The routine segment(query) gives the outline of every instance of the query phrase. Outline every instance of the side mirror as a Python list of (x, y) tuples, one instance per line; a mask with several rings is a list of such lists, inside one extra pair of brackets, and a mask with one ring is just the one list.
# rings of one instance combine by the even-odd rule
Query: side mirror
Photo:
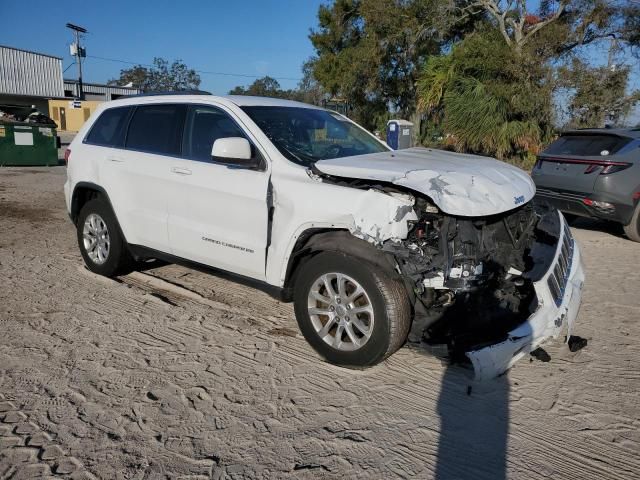
[(252, 151), (250, 143), (245, 138), (239, 137), (230, 137), (228, 138), (220, 138), (214, 141), (211, 153), (213, 160), (226, 164), (249, 168), (259, 168), (261, 159), (252, 157)]
[(251, 158), (251, 147), (248, 141), (241, 137), (231, 137), (227, 138), (220, 138), (215, 141), (212, 147), (211, 155), (218, 158), (225, 159), (247, 160)]

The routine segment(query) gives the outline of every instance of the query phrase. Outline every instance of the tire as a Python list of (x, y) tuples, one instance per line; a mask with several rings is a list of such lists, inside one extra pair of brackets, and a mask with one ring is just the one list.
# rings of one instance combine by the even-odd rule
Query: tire
[[(317, 255), (302, 265), (294, 290), (294, 307), (299, 327), (304, 337), (313, 348), (330, 363), (346, 367), (359, 368), (375, 365), (391, 355), (402, 346), (407, 337), (411, 322), (411, 307), (403, 282), (364, 260), (336, 252), (325, 252)], [(338, 282), (343, 282), (344, 301), (338, 303), (339, 291)], [(323, 278), (328, 280), (335, 295), (331, 297)], [(310, 308), (329, 313), (315, 314), (310, 312)], [(354, 296), (357, 284), (364, 292)], [(343, 321), (340, 337), (343, 341), (338, 341), (338, 328)], [(330, 304), (318, 298), (335, 298)], [(323, 335), (326, 328), (332, 321), (329, 331)], [(351, 335), (355, 336), (356, 342), (352, 341)]]
[(624, 231), (628, 238), (635, 242), (640, 242), (640, 202), (636, 207), (633, 215), (631, 220), (629, 224), (623, 227)]
[[(95, 197), (87, 202), (82, 208), (79, 214), (77, 224), (77, 239), (82, 256), (87, 267), (90, 271), (104, 276), (111, 277), (131, 271), (133, 262), (115, 216), (108, 202), (102, 197)], [(92, 244), (86, 245), (85, 240), (98, 237), (102, 238), (102, 249), (95, 247), (91, 249)]]
[(575, 225), (575, 223), (582, 217), (572, 214), (563, 212), (563, 215), (569, 225), (571, 226)]

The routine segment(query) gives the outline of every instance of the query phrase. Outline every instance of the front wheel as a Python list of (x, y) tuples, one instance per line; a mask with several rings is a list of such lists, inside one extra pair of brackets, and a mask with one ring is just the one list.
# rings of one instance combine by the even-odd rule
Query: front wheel
[(303, 265), (294, 290), (294, 301), (296, 316), (301, 332), (314, 349), (331, 363), (349, 367), (364, 367), (377, 364), (400, 348), (406, 339), (411, 321), (411, 310), (407, 294), (401, 281), (382, 271), (373, 264), (337, 252), (324, 252), (314, 257)]

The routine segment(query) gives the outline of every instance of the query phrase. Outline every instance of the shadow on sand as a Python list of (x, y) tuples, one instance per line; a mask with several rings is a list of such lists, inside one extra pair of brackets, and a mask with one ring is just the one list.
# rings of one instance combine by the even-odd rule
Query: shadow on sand
[(609, 221), (591, 218), (587, 218), (580, 217), (572, 220), (571, 227), (576, 229), (583, 230), (601, 232), (606, 233), (619, 238), (627, 238), (624, 233), (622, 225), (611, 221)]
[(509, 427), (509, 388), (508, 373), (493, 380), (480, 383), (471, 382), (467, 374), (460, 367), (450, 366), (444, 373), (437, 408), (441, 423), (435, 478), (439, 480), (486, 479), (497, 480), (506, 479), (507, 442)]

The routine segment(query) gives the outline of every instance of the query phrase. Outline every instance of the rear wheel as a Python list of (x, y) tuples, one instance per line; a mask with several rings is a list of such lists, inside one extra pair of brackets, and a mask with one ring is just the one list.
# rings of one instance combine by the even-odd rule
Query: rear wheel
[(82, 208), (78, 217), (77, 226), (77, 237), (80, 250), (86, 265), (92, 272), (109, 277), (129, 272), (133, 263), (115, 216), (108, 202), (101, 197), (97, 197), (88, 201)]
[(318, 353), (332, 363), (350, 367), (361, 367), (370, 366), (380, 362), (400, 348), (406, 339), (411, 321), (411, 311), (409, 301), (402, 282), (383, 272), (378, 267), (365, 261), (335, 252), (325, 252), (314, 257), (303, 266), (294, 291), (294, 299), (297, 322), (305, 338)]
[(636, 207), (630, 223), (623, 227), (624, 231), (628, 238), (636, 242), (640, 242), (640, 202)]

